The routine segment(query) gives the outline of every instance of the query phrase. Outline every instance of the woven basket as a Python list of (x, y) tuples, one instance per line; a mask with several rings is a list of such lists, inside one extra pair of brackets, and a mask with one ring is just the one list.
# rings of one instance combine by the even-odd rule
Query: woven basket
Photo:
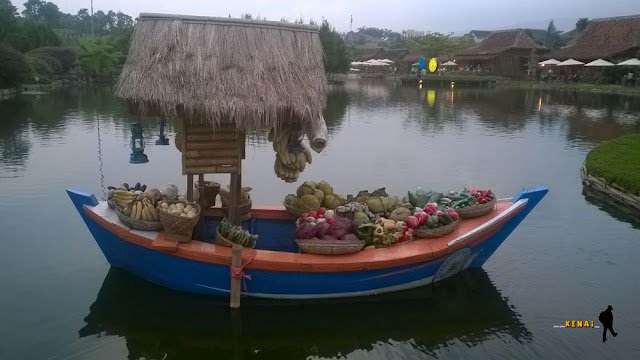
[(495, 207), (497, 203), (495, 195), (492, 200), (484, 204), (479, 204), (471, 206), (472, 207), (453, 209), (459, 214), (460, 218), (469, 218), (481, 216), (490, 213)]
[(287, 212), (297, 218), (301, 217), (302, 214), (306, 212), (306, 211), (303, 210), (298, 208), (293, 207), (284, 203), (283, 204)]
[[(238, 208), (238, 213), (240, 217), (241, 222), (249, 220), (251, 216), (250, 212), (252, 207), (252, 203), (251, 199), (242, 203)], [(229, 217), (228, 202), (226, 198), (221, 195), (221, 208), (226, 216)]]
[(199, 190), (200, 196), (200, 201), (203, 201), (206, 207), (215, 206), (216, 198), (218, 194), (221, 187), (219, 183), (212, 181), (204, 181), (203, 187), (198, 183), (200, 182), (196, 181), (194, 187)]
[(117, 205), (116, 201), (115, 196), (114, 197), (107, 199), (107, 203), (109, 207), (110, 208), (115, 210)]
[[(214, 242), (216, 245), (228, 247), (232, 247), (234, 243), (230, 241), (221, 235), (220, 234), (216, 228), (216, 236)], [(255, 248), (256, 244), (255, 242), (248, 248)]]
[(147, 231), (158, 231), (162, 230), (163, 226), (161, 222), (140, 220), (132, 218), (132, 217), (125, 215), (120, 207), (116, 206), (116, 212), (118, 217), (124, 224), (133, 229)]
[[(196, 217), (190, 218), (173, 215), (162, 209), (158, 209), (159, 217), (166, 234), (171, 235), (178, 235), (183, 237), (176, 240), (182, 242), (187, 242), (191, 240), (192, 233), (194, 228), (199, 221), (201, 209), (199, 205), (192, 202), (188, 203), (183, 201), (182, 203), (192, 205), (196, 210)], [(171, 239), (171, 236), (167, 237)]]
[(328, 255), (334, 255), (354, 253), (362, 250), (365, 246), (365, 241), (363, 240), (352, 241), (334, 240), (322, 240), (313, 238), (315, 239), (297, 239), (295, 240), (301, 251), (305, 253)]
[(431, 238), (440, 237), (448, 234), (452, 232), (460, 223), (460, 219), (459, 219), (447, 225), (435, 228), (429, 228), (425, 226), (416, 227), (414, 231), (414, 236), (418, 238)]

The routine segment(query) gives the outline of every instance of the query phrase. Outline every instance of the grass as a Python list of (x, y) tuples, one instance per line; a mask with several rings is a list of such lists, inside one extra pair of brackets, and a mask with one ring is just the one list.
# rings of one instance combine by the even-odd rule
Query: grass
[(627, 191), (636, 195), (640, 195), (640, 134), (633, 134), (620, 137), (610, 141), (600, 144), (587, 155), (586, 164), (586, 169), (594, 175), (604, 178), (607, 182), (617, 184)]

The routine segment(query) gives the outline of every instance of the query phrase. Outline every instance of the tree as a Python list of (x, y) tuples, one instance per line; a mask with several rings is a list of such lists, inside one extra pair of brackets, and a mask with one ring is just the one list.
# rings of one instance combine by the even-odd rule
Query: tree
[(448, 35), (436, 32), (427, 32), (424, 36), (408, 39), (408, 43), (411, 49), (416, 50), (421, 50), (426, 57), (449, 56), (453, 56), (458, 52), (469, 47), (474, 42), (470, 37), (461, 37), (453, 38)]
[(29, 0), (23, 4), (25, 9), (22, 13), (25, 18), (34, 21), (39, 21), (47, 24), (52, 27), (56, 27), (59, 26), (62, 14), (59, 10), (58, 6), (53, 3), (39, 0)]
[(579, 18), (575, 25), (577, 30), (579, 31), (583, 31), (587, 26), (589, 22), (588, 18)]
[(554, 24), (554, 20), (551, 20), (548, 26), (545, 43), (545, 47), (552, 49), (556, 49), (560, 48), (563, 44), (563, 40), (560, 35), (561, 32), (557, 30)]
[(0, 42), (4, 41), (4, 40), (10, 29), (13, 25), (15, 23), (15, 19), (17, 15), (17, 10), (15, 6), (8, 0), (0, 0)]
[(18, 51), (6, 45), (0, 44), (0, 88), (12, 87), (19, 86), (23, 81), (27, 79), (31, 70), (24, 56)]
[(40, 0), (29, 0), (23, 4), (26, 10), (22, 11), (22, 15), (26, 18), (34, 21), (39, 19), (39, 11), (43, 4), (44, 3)]
[(59, 26), (60, 23), (61, 13), (59, 10), (58, 6), (51, 2), (46, 2), (39, 8), (39, 19), (43, 22), (54, 28)]
[(104, 38), (99, 38), (87, 37), (79, 41), (79, 49), (78, 56), (80, 64), (86, 75), (92, 78), (107, 78), (115, 75), (119, 64), (123, 55), (119, 52)]
[(319, 33), (320, 41), (321, 41), (324, 53), (324, 63), (325, 71), (331, 73), (344, 73), (348, 71), (350, 64), (350, 60), (345, 43), (341, 36), (331, 27), (326, 19), (324, 19), (320, 28)]
[(60, 39), (48, 24), (33, 21), (22, 18), (18, 18), (5, 37), (4, 42), (18, 50), (24, 52), (43, 46), (56, 46), (60, 45)]

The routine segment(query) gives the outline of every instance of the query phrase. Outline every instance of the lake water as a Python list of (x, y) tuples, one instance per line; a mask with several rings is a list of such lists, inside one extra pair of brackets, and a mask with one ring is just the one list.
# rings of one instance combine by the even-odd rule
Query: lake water
[[(525, 187), (546, 186), (552, 191), (479, 271), (469, 271), (439, 284), (397, 294), (345, 302), (294, 303), (245, 300), (239, 313), (229, 312), (226, 301), (164, 290), (109, 266), (63, 190), (74, 188), (102, 195), (103, 185), (142, 182), (154, 187), (176, 182), (184, 191), (187, 179), (180, 175), (180, 158), (169, 126), (170, 146), (154, 145), (158, 130), (157, 119), (137, 119), (106, 89), (65, 90), (43, 95), (25, 95), (0, 102), (0, 235), (4, 247), (0, 254), (0, 359), (303, 359), (542, 358), (640, 358), (640, 221), (583, 193), (579, 170), (589, 150), (599, 143), (624, 134), (640, 132), (640, 98), (605, 94), (503, 89), (419, 89), (393, 83), (355, 82), (332, 87), (325, 116), (329, 129), (329, 145), (302, 174), (297, 184), (286, 184), (273, 174), (274, 154), (264, 132), (250, 133), (243, 170), (244, 185), (251, 186), (254, 205), (279, 203), (303, 181), (326, 179), (342, 194), (386, 186), (388, 193), (402, 195), (418, 186), (442, 191), (470, 186), (493, 189), (500, 197), (508, 197)], [(608, 303), (613, 305), (617, 336), (602, 344), (600, 329), (554, 329), (568, 320), (595, 320)], [(136, 120), (144, 126), (149, 164), (129, 165), (129, 125)], [(212, 178), (227, 184), (226, 175)]]

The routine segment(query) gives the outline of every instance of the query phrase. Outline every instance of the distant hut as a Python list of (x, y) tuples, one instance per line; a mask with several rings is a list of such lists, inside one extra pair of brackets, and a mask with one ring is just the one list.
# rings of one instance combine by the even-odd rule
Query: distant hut
[(552, 57), (561, 60), (572, 58), (586, 63), (599, 58), (605, 59), (610, 61), (621, 60), (640, 56), (640, 15), (630, 16), (594, 19), (590, 20), (586, 28), (576, 36), (572, 45), (553, 52), (547, 55), (550, 59)]
[(231, 173), (232, 206), (236, 207), (240, 192), (241, 161), (244, 157), (244, 132), (249, 129), (262, 128), (303, 127), (318, 121), (326, 102), (328, 87), (323, 66), (323, 52), (316, 26), (276, 22), (223, 18), (143, 13), (138, 17), (127, 60), (116, 86), (116, 95), (126, 100), (135, 112), (144, 116), (159, 116), (170, 119), (176, 119), (177, 127), (182, 133), (176, 140), (181, 142), (183, 174), (187, 175), (187, 193), (190, 197), (194, 174), (202, 180), (205, 173)]
[(522, 29), (495, 31), (477, 45), (457, 53), (455, 57), (457, 63), (463, 66), (500, 75), (519, 76), (525, 74), (528, 68), (529, 60), (530, 56), (547, 51), (545, 48), (539, 45)]

